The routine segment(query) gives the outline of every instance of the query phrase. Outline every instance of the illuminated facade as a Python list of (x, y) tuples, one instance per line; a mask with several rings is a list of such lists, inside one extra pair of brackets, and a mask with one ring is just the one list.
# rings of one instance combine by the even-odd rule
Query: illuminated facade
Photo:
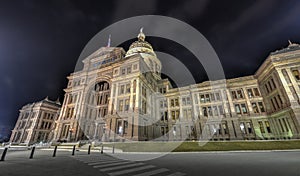
[(44, 100), (37, 102), (25, 105), (20, 110), (19, 116), (14, 129), (12, 130), (12, 134), (9, 142), (18, 144), (22, 143), (27, 145), (39, 142), (49, 142), (53, 138), (53, 134), (55, 127), (55, 121), (58, 117), (60, 110), (61, 105), (59, 101), (52, 101), (46, 98)]
[[(209, 81), (193, 85), (173, 89), (168, 79), (162, 79), (160, 74), (162, 66), (151, 46), (145, 39), (145, 34), (140, 30), (137, 41), (133, 42), (127, 52), (121, 47), (102, 47), (82, 61), (84, 65), (82, 70), (71, 74), (67, 77), (69, 81), (65, 93), (64, 101), (54, 131), (53, 141), (63, 140), (70, 141), (88, 140), (103, 141), (116, 141), (131, 140), (135, 141), (158, 140), (190, 140), (207, 139), (216, 140), (291, 139), (300, 137), (300, 74), (300, 48), (298, 44), (290, 43), (287, 48), (271, 53), (262, 65), (254, 75), (225, 80)], [(211, 82), (214, 86), (212, 89)]]

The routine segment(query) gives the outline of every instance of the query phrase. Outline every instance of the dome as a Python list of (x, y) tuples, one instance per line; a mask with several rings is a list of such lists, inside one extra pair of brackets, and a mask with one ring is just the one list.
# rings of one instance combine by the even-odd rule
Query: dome
[(145, 40), (145, 36), (143, 32), (143, 27), (142, 29), (141, 27), (140, 32), (138, 36), (137, 35), (138, 41), (133, 42), (130, 46), (128, 52), (127, 50), (126, 57), (128, 57), (137, 54), (148, 54), (152, 56), (156, 57), (156, 55), (152, 48), (151, 44), (146, 41)]
[(139, 39), (130, 45), (129, 49), (126, 54), (125, 57), (129, 57), (135, 55), (140, 55), (144, 62), (148, 65), (148, 69), (150, 69), (146, 71), (152, 71), (153, 73), (160, 74), (161, 70), (161, 63), (159, 59), (157, 57), (151, 45), (151, 44), (146, 41), (145, 40), (145, 35), (143, 32), (143, 27), (142, 29), (141, 27), (140, 32), (137, 37)]

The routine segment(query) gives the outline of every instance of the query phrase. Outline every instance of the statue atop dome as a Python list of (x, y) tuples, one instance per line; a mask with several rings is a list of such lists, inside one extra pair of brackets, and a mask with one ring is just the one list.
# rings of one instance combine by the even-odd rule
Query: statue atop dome
[(140, 32), (137, 37), (139, 41), (145, 41), (145, 34), (143, 32), (143, 28), (144, 27), (140, 28)]

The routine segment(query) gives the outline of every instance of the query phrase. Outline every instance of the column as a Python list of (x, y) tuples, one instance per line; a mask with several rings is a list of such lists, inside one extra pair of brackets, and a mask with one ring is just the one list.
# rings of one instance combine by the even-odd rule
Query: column
[(117, 94), (114, 92), (115, 88), (115, 84), (112, 84), (111, 89), (110, 95), (110, 99), (108, 107), (108, 114), (112, 114), (114, 107), (112, 106), (114, 101), (114, 94)]
[(248, 107), (249, 114), (252, 115), (254, 114), (252, 106), (249, 98), (247, 90), (244, 88), (241, 89), (243, 90), (246, 101), (246, 103)]

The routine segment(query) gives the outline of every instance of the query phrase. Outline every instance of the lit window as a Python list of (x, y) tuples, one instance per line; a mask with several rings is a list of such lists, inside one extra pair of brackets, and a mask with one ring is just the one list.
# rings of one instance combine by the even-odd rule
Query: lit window
[(271, 133), (271, 129), (270, 126), (269, 121), (265, 121), (265, 125), (268, 133)]
[(240, 124), (240, 128), (243, 133), (245, 134), (246, 133), (245, 129), (245, 125), (242, 121)]
[(252, 106), (254, 113), (259, 113), (259, 110), (256, 103), (252, 103)]
[(241, 104), (241, 107), (243, 114), (247, 113), (247, 108), (245, 104)]
[(299, 71), (297, 70), (293, 70), (292, 72), (296, 80), (300, 80), (300, 78)]
[(259, 105), (260, 112), (265, 112), (265, 110), (264, 106), (262, 102), (258, 102), (258, 107)]
[(237, 104), (236, 103), (235, 108), (237, 114), (241, 114), (241, 110), (239, 105)]
[(254, 95), (252, 91), (252, 89), (247, 89), (248, 94), (249, 98), (252, 98)]
[(265, 131), (262, 121), (258, 121), (261, 133), (265, 133)]

